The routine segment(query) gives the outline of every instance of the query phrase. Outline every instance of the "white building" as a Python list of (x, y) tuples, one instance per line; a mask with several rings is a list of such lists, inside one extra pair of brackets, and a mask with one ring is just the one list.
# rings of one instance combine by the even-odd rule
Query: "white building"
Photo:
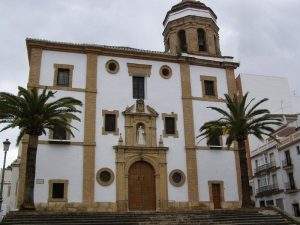
[[(3, 200), (2, 207), (3, 212), (2, 215), (10, 211), (18, 210), (17, 209), (17, 202), (18, 184), (20, 159), (17, 159), (10, 165), (5, 169), (4, 180), (2, 196)], [(2, 177), (2, 170), (1, 168), (0, 177)]]
[(251, 152), (251, 159), (254, 176), (252, 180), (253, 194), (255, 198), (255, 203), (257, 207), (271, 206), (276, 206), (285, 211), (289, 214), (296, 217), (300, 217), (300, 136), (300, 116), (289, 116), (287, 119), (285, 115), (284, 117), (287, 123), (277, 130), (275, 134), (280, 141), (279, 145), (276, 141), (270, 140), (258, 148)]
[[(225, 148), (225, 137), (215, 140), (198, 140), (199, 129), (206, 121), (217, 119), (219, 115), (206, 108), (210, 106), (224, 107), (224, 93), (234, 94), (236, 90), (234, 70), (240, 65), (231, 57), (222, 56), (220, 50), (217, 17), (211, 9), (202, 3), (191, 0), (183, 0), (168, 12), (164, 21), (164, 39), (166, 51), (161, 52), (121, 47), (86, 44), (74, 44), (32, 39), (27, 39), (27, 44), (30, 69), (28, 87), (41, 89), (45, 87), (57, 91), (56, 98), (71, 96), (82, 101), (83, 105), (80, 122), (71, 122), (76, 128), (75, 137), (71, 137), (61, 129), (40, 138), (38, 147), (34, 198), (37, 209), (70, 211), (83, 210), (97, 211), (160, 210), (210, 208), (236, 208), (240, 206), (241, 194), (240, 171), (237, 151)], [(18, 204), (21, 204), (24, 194), (24, 184), (27, 140), (22, 143)]]

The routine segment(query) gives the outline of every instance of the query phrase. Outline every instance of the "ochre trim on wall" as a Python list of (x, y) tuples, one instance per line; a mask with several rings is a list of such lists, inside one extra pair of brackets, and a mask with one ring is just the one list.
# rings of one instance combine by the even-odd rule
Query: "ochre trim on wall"
[[(237, 88), (234, 71), (234, 68), (230, 67), (229, 67), (227, 68), (226, 69), (226, 74), (228, 90), (228, 94), (231, 96), (237, 94)], [(240, 162), (239, 153), (238, 151), (235, 151), (235, 162), (237, 178), (238, 192), (239, 197), (239, 201), (243, 200), (242, 199), (242, 191), (241, 174), (241, 170), (239, 160)], [(234, 148), (237, 149), (237, 143), (234, 143)]]
[[(62, 88), (62, 90), (66, 88), (72, 88), (73, 75), (74, 69), (74, 65), (62, 64), (54, 64), (54, 75), (53, 86), (56, 87)], [(58, 85), (57, 82), (58, 74), (58, 70), (60, 69), (68, 69), (70, 73), (69, 74), (69, 85), (67, 86)]]
[(149, 77), (151, 74), (151, 70), (152, 66), (151, 65), (141, 64), (127, 63), (128, 71), (129, 75), (132, 76), (140, 76)]
[(184, 124), (185, 143), (186, 151), (187, 178), (188, 184), (188, 193), (189, 201), (192, 205), (194, 204), (198, 204), (199, 200), (198, 180), (198, 176), (196, 152), (195, 140), (194, 125), (193, 108), (193, 104), (191, 99), (187, 99), (191, 97), (191, 94), (190, 67), (188, 63), (181, 63), (180, 66), (181, 79), (182, 97), (183, 114)]
[(31, 51), (28, 51), (30, 55), (29, 62), (30, 60), (29, 67), (29, 78), (28, 85), (31, 86), (35, 87), (35, 86), (39, 85), (40, 77), (41, 64), (42, 56), (42, 48), (31, 48)]
[[(97, 81), (97, 55), (88, 53), (87, 56), (87, 69), (86, 86), (86, 90), (90, 92), (85, 92), (85, 108), (84, 131), (84, 143), (95, 143), (96, 103)], [(84, 145), (83, 158), (83, 203), (87, 205), (87, 207), (92, 207), (94, 200), (95, 173), (95, 145)]]

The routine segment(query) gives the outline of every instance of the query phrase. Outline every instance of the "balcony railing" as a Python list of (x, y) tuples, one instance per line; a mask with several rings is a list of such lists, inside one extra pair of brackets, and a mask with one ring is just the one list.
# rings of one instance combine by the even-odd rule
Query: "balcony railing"
[(293, 165), (291, 161), (292, 160), (283, 160), (282, 163), (282, 167), (285, 168), (291, 168)]
[(264, 171), (265, 171), (276, 168), (276, 163), (275, 161), (273, 162), (267, 163), (263, 165), (256, 167), (254, 171), (255, 174), (258, 174)]
[(295, 183), (288, 182), (286, 183), (285, 184), (285, 190), (288, 191), (293, 191), (297, 190)]
[(300, 140), (300, 131), (298, 131), (292, 134), (288, 137), (280, 141), (280, 145), (279, 143), (278, 148), (282, 149), (284, 147), (291, 144), (292, 143), (296, 142), (296, 141)]
[(279, 184), (270, 184), (272, 185), (268, 185), (260, 187), (256, 190), (256, 195), (258, 196), (262, 196), (273, 195), (271, 194), (276, 193), (280, 191), (278, 185)]

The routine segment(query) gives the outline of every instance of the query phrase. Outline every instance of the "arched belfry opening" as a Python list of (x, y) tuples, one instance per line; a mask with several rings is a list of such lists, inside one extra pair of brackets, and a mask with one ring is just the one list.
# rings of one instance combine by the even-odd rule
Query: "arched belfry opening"
[(164, 32), (163, 32), (165, 47), (165, 51), (174, 54), (178, 54), (185, 53), (197, 55), (198, 54), (214, 56), (221, 56), (219, 44), (219, 28), (217, 24), (217, 17), (213, 10), (200, 1), (192, 0), (182, 0), (180, 3), (175, 5), (168, 11), (163, 23), (164, 27)]
[(185, 52), (183, 53), (187, 52), (187, 47), (186, 34), (185, 30), (180, 30), (178, 33), (179, 44), (180, 48), (180, 52)]

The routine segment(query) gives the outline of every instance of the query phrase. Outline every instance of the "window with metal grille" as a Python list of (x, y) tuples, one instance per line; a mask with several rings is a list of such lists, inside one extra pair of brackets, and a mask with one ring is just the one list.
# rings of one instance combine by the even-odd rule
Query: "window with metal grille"
[(206, 51), (206, 38), (205, 31), (203, 29), (199, 29), (197, 30), (198, 36), (198, 41), (199, 51)]
[(69, 86), (70, 78), (70, 69), (60, 68), (58, 68), (57, 75), (57, 85), (62, 86)]
[(133, 79), (133, 98), (136, 99), (145, 99), (145, 78), (143, 77), (135, 77), (135, 76), (131, 79)]
[(56, 140), (67, 140), (67, 133), (66, 129), (63, 128), (58, 126), (55, 126), (53, 130), (53, 139)]
[(214, 81), (208, 80), (204, 80), (205, 95), (208, 96), (215, 96), (215, 86)]
[(52, 186), (52, 198), (55, 199), (63, 199), (64, 197), (64, 185), (66, 184), (62, 183), (53, 183)]
[(165, 117), (165, 133), (168, 134), (174, 134), (176, 133), (175, 118), (173, 117)]
[(187, 52), (187, 47), (186, 36), (186, 32), (184, 30), (180, 30), (178, 33), (178, 35), (180, 47), (181, 52)]
[(105, 131), (108, 132), (115, 132), (116, 130), (116, 115), (114, 114), (105, 114)]

